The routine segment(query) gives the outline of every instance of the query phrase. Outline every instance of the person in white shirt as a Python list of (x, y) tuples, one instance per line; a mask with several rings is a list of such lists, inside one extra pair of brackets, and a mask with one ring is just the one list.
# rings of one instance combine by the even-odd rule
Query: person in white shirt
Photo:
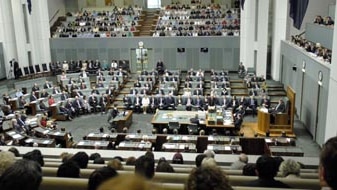
[(15, 96), (18, 98), (22, 96), (23, 96), (23, 94), (21, 90), (19, 89), (17, 89)]
[(148, 107), (150, 103), (150, 98), (149, 100), (148, 96), (145, 95), (142, 99), (142, 101), (143, 113), (146, 114), (147, 112)]

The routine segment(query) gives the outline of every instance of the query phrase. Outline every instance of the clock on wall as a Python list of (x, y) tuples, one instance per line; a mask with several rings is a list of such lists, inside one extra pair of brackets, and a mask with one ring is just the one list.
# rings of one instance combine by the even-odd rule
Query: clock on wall
[(143, 47), (144, 45), (143, 41), (139, 41), (138, 44), (139, 47)]

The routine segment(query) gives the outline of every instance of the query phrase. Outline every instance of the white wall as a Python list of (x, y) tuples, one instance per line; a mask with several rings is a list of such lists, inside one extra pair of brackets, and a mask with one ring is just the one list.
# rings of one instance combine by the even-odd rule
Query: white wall
[[(48, 0), (48, 8), (49, 22), (50, 26), (52, 26), (59, 16), (64, 16), (65, 14), (65, 0)], [(57, 14), (53, 19), (53, 17), (57, 12)]]
[(328, 16), (329, 12), (329, 5), (334, 4), (336, 4), (336, 0), (310, 0), (309, 3), (306, 14), (303, 21), (301, 28), (301, 30), (297, 30), (297, 29), (293, 27), (293, 21), (288, 15), (289, 23), (288, 21), (289, 25), (288, 27), (289, 31), (288, 40), (291, 35), (295, 35), (300, 33), (304, 31), (305, 29), (305, 23), (312, 22), (316, 16), (317, 15)]

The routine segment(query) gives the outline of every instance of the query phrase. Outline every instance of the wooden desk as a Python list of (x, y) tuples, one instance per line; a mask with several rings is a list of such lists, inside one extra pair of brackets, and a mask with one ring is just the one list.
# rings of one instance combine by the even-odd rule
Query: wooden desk
[(268, 130), (269, 132), (270, 126), (270, 113), (268, 113), (268, 110), (266, 110), (258, 109), (258, 129), (257, 129), (259, 134), (265, 134)]
[(36, 115), (37, 111), (36, 107), (37, 105), (37, 101), (32, 101), (34, 102), (30, 102), (28, 105), (28, 106), (30, 110), (30, 114), (34, 116)]
[(117, 135), (117, 133), (110, 134), (104, 133), (90, 133), (86, 136), (86, 140), (99, 141), (116, 141)]
[(21, 134), (16, 132), (17, 131), (11, 130), (13, 131), (7, 131), (5, 134), (5, 140), (16, 140), (20, 141), (26, 138), (27, 137)]
[(239, 145), (227, 145), (213, 144), (209, 144), (207, 147), (208, 150), (213, 150), (215, 153), (220, 154), (238, 154), (242, 153), (242, 147)]
[(115, 126), (117, 126), (116, 130), (117, 130), (118, 134), (119, 133), (123, 132), (123, 128), (125, 127), (129, 128), (131, 126), (132, 122), (132, 116), (133, 112), (130, 110), (126, 110), (128, 111), (122, 112), (117, 116), (112, 120), (114, 121), (112, 121)]
[(17, 110), (18, 109), (17, 104), (18, 98), (11, 98), (13, 99), (9, 99), (9, 103), (11, 107), (12, 110)]
[(121, 142), (120, 142), (117, 148), (119, 150), (151, 150), (152, 146), (152, 143), (148, 141), (149, 142), (137, 142), (127, 141), (123, 141)]
[(198, 136), (194, 135), (167, 135), (167, 138), (168, 142), (173, 143), (191, 143), (196, 144), (197, 142), (197, 140)]
[(293, 147), (289, 146), (285, 147), (281, 147), (279, 146), (275, 147), (270, 146), (270, 151), (273, 156), (299, 156), (303, 157), (304, 155), (303, 150), (301, 148), (297, 147)]
[(193, 143), (164, 143), (162, 146), (162, 150), (168, 152), (194, 152), (198, 151), (196, 149), (196, 145)]
[(225, 113), (222, 112), (208, 113), (206, 119), (206, 127), (217, 128), (234, 128), (233, 116), (231, 112), (232, 111), (225, 111)]
[(38, 145), (38, 147), (55, 147), (55, 141), (54, 139), (42, 138), (37, 138), (31, 137), (25, 140), (26, 145), (27, 144), (32, 144), (37, 143)]
[(76, 148), (93, 149), (108, 149), (111, 144), (111, 142), (107, 141), (96, 141), (86, 140), (82, 140), (77, 143)]
[(157, 136), (155, 135), (149, 134), (151, 135), (143, 134), (127, 134), (125, 138), (129, 138), (130, 141), (137, 142), (141, 142), (143, 140), (150, 141), (151, 143), (155, 143), (157, 139)]
[(36, 135), (40, 137), (45, 137), (47, 136), (54, 139), (67, 140), (67, 133), (63, 131), (54, 130), (40, 127), (37, 127), (33, 129)]

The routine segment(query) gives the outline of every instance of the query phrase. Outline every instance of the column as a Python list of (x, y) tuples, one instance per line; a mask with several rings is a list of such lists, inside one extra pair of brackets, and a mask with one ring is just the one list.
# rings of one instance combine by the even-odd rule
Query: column
[(249, 67), (254, 67), (254, 48), (253, 48), (255, 41), (254, 43), (255, 31), (255, 22), (256, 24), (255, 17), (255, 0), (247, 0), (246, 2), (245, 0), (244, 10), (241, 10), (241, 16), (240, 20), (241, 24), (240, 33), (240, 61), (244, 64), (246, 68)]
[(281, 44), (281, 40), (285, 40), (286, 39), (287, 29), (288, 6), (288, 1), (286, 1), (274, 0), (273, 13), (274, 11), (273, 20), (273, 25), (272, 46), (272, 55), (271, 74), (273, 79), (278, 81), (279, 79), (280, 81), (280, 73), (281, 59), (280, 54)]
[(29, 27), (30, 41), (29, 45), (30, 49), (27, 49), (27, 51), (31, 51), (32, 57), (32, 61), (33, 65), (37, 64), (48, 63), (51, 61), (50, 44), (49, 42), (50, 34), (49, 16), (48, 9), (48, 1), (44, 0), (40, 0), (36, 1), (31, 1), (33, 2), (31, 15), (28, 14), (27, 18)]
[[(332, 58), (330, 70), (329, 90), (328, 101), (327, 113), (326, 120), (325, 137), (325, 141), (332, 137), (336, 136), (337, 135), (336, 116), (337, 100), (336, 96), (337, 90), (337, 65), (333, 63), (337, 63), (337, 52), (337, 30), (334, 30), (333, 45), (332, 54)], [(336, 19), (337, 17), (337, 12), (336, 10), (335, 17)]]
[(24, 18), (24, 14), (28, 14), (27, 8), (24, 9), (23, 6), (26, 2), (22, 0), (18, 0), (16, 1), (11, 1), (12, 16), (15, 24), (14, 25), (14, 30), (13, 35), (15, 36), (16, 44), (16, 48), (18, 59), (19, 64), (21, 68), (28, 66), (29, 62), (28, 59), (28, 55), (26, 50), (27, 48), (27, 42), (31, 40), (27, 38), (28, 36), (28, 31), (26, 30)]
[(256, 65), (256, 75), (259, 76), (263, 75), (266, 76), (267, 55), (268, 39), (268, 28), (269, 24), (268, 20), (269, 16), (269, 0), (257, 0), (258, 4), (255, 6), (258, 6), (257, 13), (257, 23), (255, 24), (257, 28), (256, 33), (257, 31), (257, 49), (255, 49), (256, 53), (254, 51), (254, 62), (256, 59), (255, 67)]
[(11, 0), (1, 0), (0, 3), (0, 40), (3, 44), (4, 58), (5, 63), (6, 77), (9, 70), (10, 70), (10, 66), (9, 61), (13, 59), (13, 58), (18, 59), (18, 58), (16, 50), (16, 46), (13, 17), (12, 16)]

